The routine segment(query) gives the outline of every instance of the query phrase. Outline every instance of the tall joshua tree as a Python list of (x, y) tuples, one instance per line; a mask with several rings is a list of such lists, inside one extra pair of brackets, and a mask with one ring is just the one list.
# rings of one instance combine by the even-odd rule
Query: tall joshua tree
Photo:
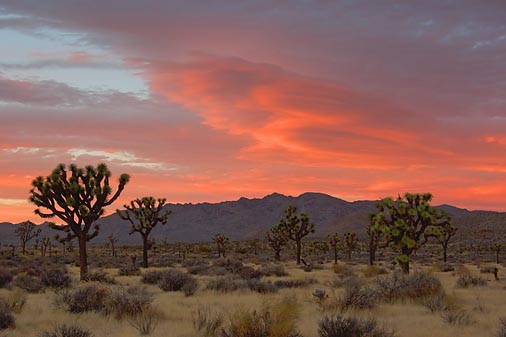
[(166, 200), (165, 198), (156, 199), (152, 197), (144, 197), (141, 199), (136, 199), (131, 201), (129, 205), (127, 204), (124, 205), (125, 211), (117, 210), (118, 216), (124, 220), (128, 220), (131, 224), (129, 235), (137, 232), (141, 235), (143, 243), (143, 258), (142, 265), (144, 268), (148, 268), (148, 250), (150, 245), (149, 236), (154, 227), (159, 223), (166, 224), (171, 211), (163, 210)]
[(75, 164), (70, 165), (68, 172), (64, 164), (59, 164), (48, 177), (39, 176), (32, 183), (29, 200), (37, 206), (35, 213), (44, 218), (50, 218), (57, 217), (65, 223), (60, 226), (52, 223), (51, 228), (68, 233), (66, 239), (70, 240), (76, 237), (79, 243), (80, 275), (81, 280), (87, 280), (88, 276), (87, 257), (87, 242), (98, 235), (99, 227), (95, 223), (104, 213), (104, 208), (117, 200), (130, 178), (128, 174), (122, 174), (119, 179), (117, 190), (113, 195), (110, 183), (111, 173), (105, 164), (99, 164), (96, 168), (90, 165), (80, 169)]
[(225, 256), (226, 247), (229, 242), (229, 238), (219, 233), (213, 237), (213, 241), (216, 245), (218, 253), (218, 258), (222, 257), (226, 257)]
[(334, 252), (334, 263), (337, 264), (338, 260), (338, 248), (340, 240), (339, 235), (337, 232), (336, 233), (330, 234), (328, 236), (328, 242), (329, 244), (332, 248)]
[(500, 262), (500, 252), (504, 249), (504, 245), (503, 245), (499, 243), (496, 243), (492, 245), (492, 249), (495, 253), (496, 263), (499, 264)]
[(281, 256), (281, 252), (284, 247), (288, 242), (288, 238), (287, 234), (282, 227), (278, 224), (270, 229), (266, 236), (268, 242), (270, 247), (274, 250), (276, 260), (280, 262)]
[(28, 242), (34, 238), (37, 238), (41, 232), (41, 229), (36, 227), (38, 226), (34, 224), (34, 223), (28, 220), (18, 225), (15, 231), (21, 242), (22, 249), (22, 253), (26, 255), (26, 246)]
[(315, 232), (315, 225), (309, 222), (309, 216), (301, 212), (300, 217), (297, 213), (297, 207), (293, 206), (289, 206), (284, 213), (284, 217), (280, 220), (279, 225), (283, 230), (286, 234), (289, 239), (295, 242), (296, 246), (296, 257), (298, 266), (301, 262), (302, 244), (303, 238), (310, 234)]
[(348, 232), (344, 234), (344, 245), (348, 256), (348, 260), (352, 260), (351, 259), (352, 252), (356, 250), (358, 246), (358, 240), (356, 236), (356, 233), (352, 232)]
[(371, 266), (375, 264), (374, 263), (376, 259), (376, 252), (379, 246), (379, 245), (382, 235), (381, 231), (375, 229), (372, 225), (368, 225), (366, 229), (369, 241), (369, 263)]
[(117, 256), (116, 254), (115, 245), (118, 241), (119, 239), (112, 233), (111, 232), (108, 236), (108, 240), (110, 244), (111, 248), (111, 255), (112, 257), (116, 257)]
[(378, 212), (370, 214), (370, 222), (373, 229), (381, 232), (386, 241), (385, 246), (391, 244), (399, 249), (400, 253), (396, 258), (404, 273), (409, 273), (409, 268), (410, 256), (413, 252), (427, 241), (425, 235), (429, 235), (434, 232), (434, 228), (445, 226), (451, 221), (450, 217), (443, 211), (441, 211), (430, 205), (432, 198), (432, 194), (428, 193), (422, 194), (414, 194), (406, 193), (404, 198), (400, 196), (395, 200), (388, 198), (379, 201), (376, 206)]

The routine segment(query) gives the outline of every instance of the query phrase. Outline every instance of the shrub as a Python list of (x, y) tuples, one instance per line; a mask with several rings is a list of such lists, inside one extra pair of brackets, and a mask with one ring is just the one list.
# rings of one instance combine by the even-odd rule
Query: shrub
[(3, 330), (9, 328), (14, 327), (15, 323), (15, 319), (12, 310), (8, 304), (8, 303), (1, 299), (0, 300), (0, 330)]
[(118, 276), (137, 276), (141, 274), (141, 272), (139, 268), (127, 267), (120, 267), (118, 271)]
[(221, 277), (213, 279), (208, 281), (206, 285), (207, 289), (224, 293), (235, 291), (241, 289), (247, 288), (247, 284), (246, 281), (235, 278), (231, 276), (224, 276), (226, 277)]
[(90, 331), (86, 329), (76, 325), (68, 325), (62, 324), (64, 325), (58, 325), (51, 331), (47, 331), (43, 332), (38, 336), (43, 337), (91, 337), (94, 335)]
[(181, 289), (185, 295), (185, 296), (189, 297), (194, 295), (199, 286), (198, 282), (197, 280), (193, 278), (189, 278), (185, 284), (183, 285)]
[(128, 288), (120, 287), (112, 290), (104, 307), (104, 313), (107, 315), (113, 315), (116, 319), (120, 320), (126, 317), (132, 317), (143, 312), (145, 310), (150, 307), (154, 299), (153, 295), (144, 288), (133, 286)]
[(394, 333), (391, 331), (387, 331), (380, 327), (374, 319), (360, 319), (353, 317), (345, 317), (339, 315), (331, 317), (324, 317), (319, 323), (318, 333), (320, 337), (393, 337)]
[(22, 310), (25, 304), (26, 304), (27, 298), (26, 292), (20, 289), (17, 289), (10, 293), (6, 300), (6, 302), (11, 310), (15, 313), (20, 313)]
[(192, 319), (193, 327), (197, 332), (199, 336), (204, 337), (218, 337), (220, 333), (221, 328), (223, 327), (224, 321), (223, 315), (220, 313), (212, 313), (208, 307), (204, 307), (196, 310), (193, 315)]
[(376, 290), (378, 297), (384, 301), (391, 302), (401, 299), (419, 299), (436, 295), (440, 293), (444, 293), (442, 285), (438, 278), (432, 275), (425, 273), (418, 273), (406, 276), (396, 271), (390, 276), (381, 276), (376, 279)]
[(41, 280), (40, 278), (28, 275), (23, 273), (24, 274), (21, 274), (17, 275), (13, 282), (13, 285), (26, 291), (30, 293), (39, 293), (44, 291), (44, 285)]
[(499, 328), (497, 333), (497, 337), (506, 337), (506, 319), (502, 318), (500, 321)]
[(473, 322), (469, 313), (463, 310), (458, 310), (460, 311), (444, 311), (441, 313), (441, 317), (444, 322), (453, 325), (468, 325), (472, 323)]
[(385, 269), (374, 265), (370, 265), (366, 267), (365, 267), (363, 271), (365, 277), (373, 277), (375, 276), (387, 274), (389, 272)]
[(340, 275), (349, 276), (353, 276), (354, 274), (353, 270), (352, 269), (349, 265), (345, 264), (334, 264), (332, 268), (333, 272)]
[(68, 274), (67, 268), (51, 268), (43, 271), (41, 276), (41, 280), (43, 284), (47, 287), (55, 289), (68, 288), (71, 283), (71, 278)]
[(252, 279), (248, 281), (247, 282), (247, 287), (251, 290), (260, 293), (264, 294), (267, 293), (276, 293), (279, 289), (271, 282), (270, 281), (264, 282), (257, 279)]
[(213, 263), (214, 266), (221, 267), (225, 268), (225, 270), (231, 273), (235, 274), (239, 274), (240, 271), (243, 267), (244, 266), (242, 262), (236, 260), (226, 259), (218, 259), (220, 260), (215, 260)]
[(71, 313), (80, 313), (92, 311), (98, 312), (102, 311), (106, 308), (106, 304), (110, 296), (110, 290), (106, 288), (96, 285), (88, 285), (68, 292), (64, 291), (58, 294), (58, 303), (64, 304)]
[(305, 287), (309, 285), (317, 283), (316, 279), (310, 278), (305, 278), (307, 279), (299, 280), (276, 280), (274, 283), (275, 286), (279, 288), (300, 288)]
[(249, 266), (244, 266), (246, 267), (242, 267), (239, 271), (238, 274), (240, 277), (241, 278), (246, 280), (259, 279), (262, 275), (262, 273), (254, 268)]
[(147, 284), (153, 284), (151, 285), (157, 284), (160, 280), (164, 272), (164, 270), (153, 270), (155, 271), (150, 271), (143, 273), (142, 274), (141, 282)]
[(11, 271), (5, 268), (1, 268), (0, 266), (0, 288), (3, 288), (9, 285), (12, 281), (13, 277)]
[(149, 308), (144, 309), (139, 313), (133, 316), (128, 319), (129, 324), (135, 328), (139, 333), (141, 335), (151, 335), (154, 331), (159, 323), (164, 317), (162, 312), (152, 307), (147, 307)]
[(283, 265), (279, 264), (270, 264), (266, 265), (263, 265), (259, 270), (263, 275), (268, 276), (276, 276), (278, 277), (287, 276), (288, 274), (285, 269)]
[(488, 283), (487, 282), (486, 280), (478, 276), (468, 275), (463, 275), (458, 278), (456, 285), (461, 288), (466, 288), (480, 286), (484, 286)]
[(364, 285), (358, 280), (354, 282), (349, 282), (345, 287), (343, 295), (340, 297), (339, 304), (341, 311), (345, 311), (351, 309), (368, 309), (373, 308), (376, 304), (376, 298), (377, 300), (376, 292), (372, 289)]
[(299, 337), (300, 335), (296, 327), (297, 322), (300, 310), (298, 303), (294, 298), (285, 298), (269, 305), (264, 305), (260, 311), (252, 311), (240, 310), (231, 315), (228, 329), (222, 329), (223, 337)]
[(101, 270), (95, 270), (97, 271), (90, 272), (88, 275), (89, 280), (101, 283), (110, 284), (116, 284), (116, 280), (112, 277), (108, 275), (105, 271)]
[(158, 285), (162, 291), (177, 291), (182, 290), (183, 286), (188, 282), (192, 282), (191, 280), (193, 279), (190, 275), (176, 270), (165, 270), (162, 274), (158, 282)]

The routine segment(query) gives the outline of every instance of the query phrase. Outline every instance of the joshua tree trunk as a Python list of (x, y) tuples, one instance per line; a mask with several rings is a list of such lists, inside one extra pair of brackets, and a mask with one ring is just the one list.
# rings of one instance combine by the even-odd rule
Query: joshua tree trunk
[(334, 264), (337, 264), (338, 262), (338, 251), (337, 246), (334, 246)]
[(87, 254), (87, 249), (86, 245), (87, 241), (86, 239), (87, 234), (85, 233), (81, 233), (78, 237), (79, 246), (79, 250), (80, 272), (80, 280), (83, 281), (87, 281), (88, 279), (88, 275)]
[(299, 240), (297, 241), (296, 242), (296, 251), (297, 265), (300, 265), (301, 263), (301, 257), (302, 245), (300, 240)]
[(443, 262), (446, 263), (447, 263), (447, 254), (448, 244), (443, 244)]
[(280, 250), (275, 250), (275, 259), (278, 261), (280, 261)]
[(143, 243), (143, 256), (142, 267), (144, 268), (148, 268), (148, 235), (142, 235)]

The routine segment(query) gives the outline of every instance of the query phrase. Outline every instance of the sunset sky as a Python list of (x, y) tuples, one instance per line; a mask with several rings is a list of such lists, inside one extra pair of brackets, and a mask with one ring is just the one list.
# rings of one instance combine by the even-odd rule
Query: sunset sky
[(38, 175), (47, 175), (59, 163), (86, 165), (104, 162), (110, 166), (114, 180), (123, 172), (132, 176), (120, 200), (106, 211), (108, 215), (128, 200), (144, 196), (166, 197), (169, 202), (212, 202), (264, 196), (276, 192), (295, 196), (308, 191), (327, 193), (346, 200), (375, 199), (407, 192), (433, 192), (436, 204), (446, 203), (470, 209), (506, 210), (506, 0), (411, 1), (375, 0), (286, 0), (150, 1), (116, 0), (100, 1), (0, 0), (0, 221), (42, 220), (33, 214), (34, 206), (27, 201), (31, 181)]

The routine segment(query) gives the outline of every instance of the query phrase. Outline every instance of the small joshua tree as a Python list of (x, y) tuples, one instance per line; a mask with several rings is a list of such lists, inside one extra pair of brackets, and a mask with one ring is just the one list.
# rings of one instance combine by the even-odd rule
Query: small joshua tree
[(296, 254), (297, 264), (300, 265), (301, 261), (302, 246), (302, 242), (303, 238), (310, 234), (315, 232), (315, 225), (309, 222), (309, 218), (307, 214), (301, 213), (300, 216), (297, 213), (297, 207), (289, 206), (284, 213), (284, 217), (280, 220), (279, 225), (283, 230), (286, 234), (289, 239), (295, 242), (296, 246)]
[[(104, 214), (104, 208), (117, 200), (130, 178), (128, 174), (122, 174), (119, 179), (117, 190), (113, 195), (109, 180), (111, 173), (105, 164), (100, 164), (96, 167), (90, 166), (79, 168), (75, 164), (70, 165), (68, 172), (64, 164), (59, 164), (48, 177), (39, 176), (32, 183), (29, 200), (37, 206), (35, 213), (43, 218), (50, 218), (57, 217), (64, 221), (63, 225), (59, 226), (52, 223), (51, 228), (68, 233), (66, 239), (70, 240), (77, 237), (79, 244), (80, 274), (81, 280), (87, 280), (88, 276), (87, 249), (86, 243), (98, 235), (99, 229), (95, 222)], [(94, 224), (94, 231), (89, 233)]]
[(213, 237), (213, 241), (216, 245), (218, 253), (218, 258), (223, 257), (225, 257), (226, 247), (230, 241), (229, 238), (219, 233), (218, 233)]
[(430, 205), (432, 198), (432, 194), (428, 193), (422, 194), (414, 194), (406, 193), (403, 199), (400, 195), (396, 200), (389, 198), (379, 201), (376, 206), (378, 212), (370, 214), (370, 222), (373, 229), (381, 232), (386, 241), (385, 246), (391, 244), (400, 250), (400, 254), (396, 258), (404, 273), (409, 273), (409, 268), (410, 256), (413, 252), (427, 241), (425, 236), (434, 233), (434, 228), (445, 226), (451, 221), (450, 217), (443, 211), (441, 211)]
[(496, 263), (499, 264), (500, 262), (500, 253), (504, 248), (504, 246), (503, 245), (499, 243), (496, 243), (492, 245), (492, 249), (495, 253)]
[(356, 250), (358, 246), (358, 240), (356, 236), (356, 233), (352, 232), (348, 232), (344, 234), (344, 246), (348, 256), (348, 260), (352, 260), (351, 259), (352, 252)]
[(340, 238), (338, 233), (328, 234), (328, 242), (331, 248), (333, 249), (334, 253), (334, 263), (337, 264), (338, 262), (338, 249), (340, 241)]
[(37, 238), (41, 232), (41, 229), (36, 227), (38, 226), (34, 224), (34, 223), (28, 220), (18, 225), (15, 231), (21, 242), (22, 250), (22, 255), (26, 254), (26, 246), (28, 242), (34, 238)]
[(442, 246), (443, 252), (443, 262), (445, 263), (447, 262), (447, 258), (449, 243), (452, 238), (457, 232), (458, 228), (453, 226), (449, 222), (437, 227), (433, 227), (431, 230), (427, 230), (425, 234), (426, 238), (434, 237), (437, 241)]
[(117, 210), (118, 216), (124, 220), (128, 220), (131, 224), (130, 235), (137, 231), (141, 235), (143, 242), (143, 258), (142, 265), (144, 268), (148, 268), (148, 251), (150, 243), (149, 240), (149, 235), (155, 226), (159, 223), (166, 224), (168, 217), (172, 212), (168, 210), (163, 210), (166, 200), (165, 198), (160, 198), (156, 200), (152, 197), (144, 197), (140, 199), (131, 200), (130, 205), (126, 204), (124, 205), (125, 211)]
[(116, 254), (115, 245), (118, 241), (118, 238), (113, 235), (115, 234), (111, 233), (110, 233), (108, 237), (108, 240), (110, 244), (111, 248), (111, 255), (112, 257), (116, 257)]
[(289, 240), (286, 232), (285, 232), (283, 227), (278, 224), (270, 229), (266, 236), (268, 242), (270, 247), (274, 250), (276, 260), (280, 261), (281, 257), (280, 253)]
[(374, 263), (376, 259), (376, 253), (377, 249), (378, 249), (382, 234), (381, 231), (375, 229), (373, 226), (369, 225), (366, 229), (369, 241), (369, 263), (371, 266), (375, 264)]

